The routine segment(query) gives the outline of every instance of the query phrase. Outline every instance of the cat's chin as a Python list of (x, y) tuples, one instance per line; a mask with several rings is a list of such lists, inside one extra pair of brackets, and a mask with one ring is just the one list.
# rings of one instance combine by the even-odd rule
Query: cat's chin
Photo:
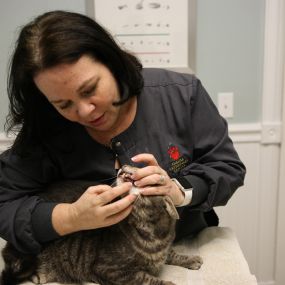
[[(140, 189), (138, 187), (132, 186), (132, 187), (129, 192), (121, 195), (123, 197), (127, 196), (128, 194), (132, 194), (138, 196), (142, 195), (140, 193)], [(121, 185), (119, 184), (117, 183), (117, 185)]]
[(139, 196), (140, 194), (141, 193), (139, 188), (134, 186), (133, 186), (129, 192), (129, 194), (133, 194)]

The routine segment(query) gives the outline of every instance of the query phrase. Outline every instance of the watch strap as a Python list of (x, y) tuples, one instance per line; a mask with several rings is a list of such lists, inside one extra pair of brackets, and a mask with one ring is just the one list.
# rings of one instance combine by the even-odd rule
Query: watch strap
[[(191, 203), (193, 192), (193, 188), (191, 184), (184, 178), (183, 183), (184, 183), (184, 185), (179, 182), (181, 181), (181, 176), (179, 179), (175, 178), (172, 178), (172, 180), (184, 194), (184, 198), (183, 202), (179, 205), (176, 205), (176, 207), (180, 207), (189, 205)], [(185, 188), (184, 186), (185, 185), (189, 188)], [(187, 182), (187, 184), (186, 184), (185, 179)]]

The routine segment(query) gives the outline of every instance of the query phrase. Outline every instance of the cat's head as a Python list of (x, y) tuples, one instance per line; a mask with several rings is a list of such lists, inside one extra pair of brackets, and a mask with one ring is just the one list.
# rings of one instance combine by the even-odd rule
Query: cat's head
[[(132, 189), (129, 192), (138, 196), (134, 204), (135, 212), (140, 212), (141, 217), (145, 215), (145, 220), (153, 218), (150, 216), (153, 212), (156, 216), (159, 215), (165, 215), (166, 212), (172, 219), (179, 219), (179, 215), (174, 204), (170, 197), (165, 195), (157, 196), (146, 196), (140, 195), (140, 189), (133, 185)], [(131, 176), (138, 168), (128, 165), (124, 165), (119, 171), (117, 177), (117, 186), (125, 182), (133, 182)]]

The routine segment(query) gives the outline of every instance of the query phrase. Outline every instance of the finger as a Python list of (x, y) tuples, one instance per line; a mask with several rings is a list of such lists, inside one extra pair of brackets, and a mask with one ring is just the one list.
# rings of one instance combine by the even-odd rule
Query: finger
[(171, 196), (171, 186), (167, 185), (168, 186), (162, 186), (146, 187), (141, 189), (140, 192), (141, 194), (145, 196), (158, 195), (166, 195)]
[(99, 194), (96, 198), (97, 198), (95, 201), (95, 205), (104, 205), (109, 203), (115, 199), (115, 198), (119, 197), (128, 192), (129, 192), (132, 186), (132, 183), (128, 182), (127, 182), (113, 188), (111, 187), (110, 186), (109, 191), (105, 191)]
[(135, 180), (134, 185), (138, 187), (145, 187), (149, 185), (164, 185), (166, 181), (166, 175), (162, 174), (154, 173), (156, 174), (148, 175), (142, 178), (134, 179)]
[(155, 183), (152, 184), (156, 184), (155, 182), (156, 182), (160, 180), (161, 175), (167, 175), (166, 173), (161, 167), (157, 166), (147, 166), (139, 169), (131, 175), (131, 179), (136, 180), (138, 180), (148, 176), (153, 176), (153, 175), (155, 176), (151, 178), (154, 179), (156, 179), (156, 181), (152, 181)]
[(106, 191), (109, 191), (111, 188), (111, 186), (107, 185), (97, 185), (95, 186), (89, 186), (86, 191), (87, 193), (92, 194), (100, 194)]
[(111, 216), (117, 214), (122, 211), (124, 210), (132, 204), (136, 200), (137, 196), (132, 194), (126, 196), (125, 197), (118, 200), (109, 204), (108, 204), (101, 208), (102, 211), (105, 216)]
[(156, 186), (154, 187), (149, 187), (143, 188), (140, 192), (141, 194), (145, 196), (160, 195), (167, 195), (168, 193), (167, 189), (164, 189), (167, 187), (162, 187)]
[(131, 213), (132, 209), (132, 205), (131, 205), (122, 211), (116, 214), (110, 216), (105, 219), (105, 226), (110, 226), (116, 224), (124, 219)]
[(139, 163), (146, 163), (147, 165), (154, 166), (158, 166), (158, 162), (157, 161), (153, 155), (148, 153), (141, 153), (143, 154), (139, 154), (131, 158), (132, 160), (133, 161)]

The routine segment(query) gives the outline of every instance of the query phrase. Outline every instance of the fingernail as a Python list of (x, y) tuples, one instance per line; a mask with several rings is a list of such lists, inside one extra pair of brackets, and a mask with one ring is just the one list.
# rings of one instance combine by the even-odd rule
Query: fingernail
[(130, 159), (135, 162), (137, 160), (137, 156), (135, 156)]

